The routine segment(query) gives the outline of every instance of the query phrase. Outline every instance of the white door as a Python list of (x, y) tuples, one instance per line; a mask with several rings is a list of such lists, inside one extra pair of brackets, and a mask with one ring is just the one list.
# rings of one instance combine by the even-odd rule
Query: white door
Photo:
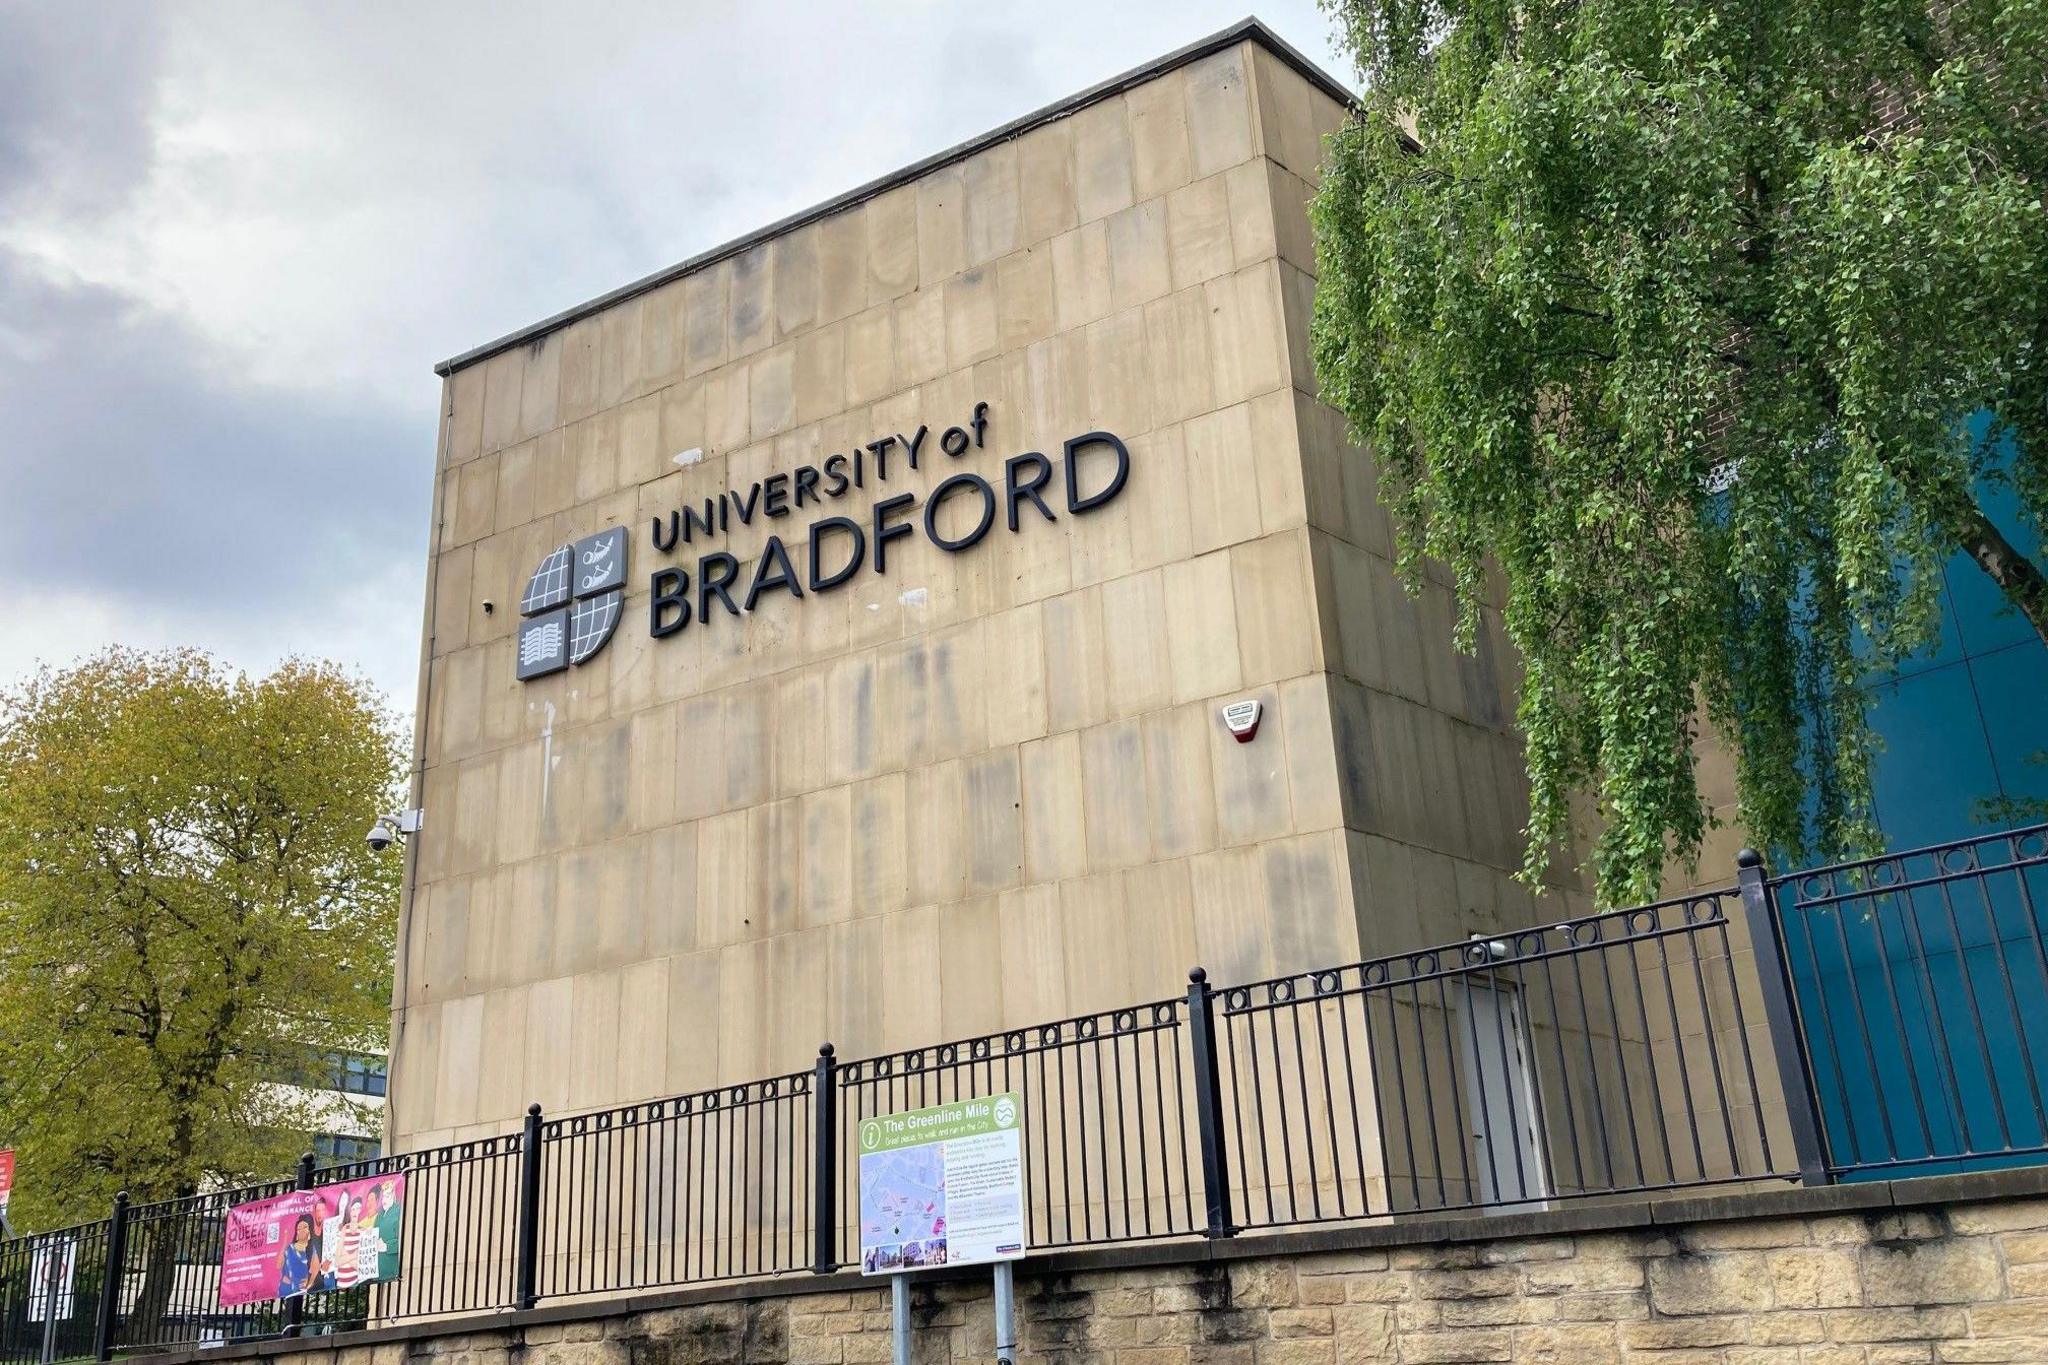
[(1537, 1107), (1526, 1026), (1518, 993), (1512, 983), (1468, 976), (1462, 1003), (1459, 1042), (1463, 1063), (1466, 1118), (1471, 1131), (1475, 1184), (1482, 1204), (1526, 1209), (1542, 1206), (1550, 1192), (1537, 1119)]

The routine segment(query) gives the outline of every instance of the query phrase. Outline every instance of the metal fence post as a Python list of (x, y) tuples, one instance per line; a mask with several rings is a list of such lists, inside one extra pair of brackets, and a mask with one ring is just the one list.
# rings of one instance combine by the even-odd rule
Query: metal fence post
[(520, 1180), (516, 1227), (515, 1258), (515, 1304), (520, 1311), (532, 1309), (539, 1299), (537, 1287), (538, 1233), (542, 1183), (542, 1107), (537, 1101), (528, 1107), (522, 1132)]
[(1801, 1183), (1809, 1186), (1830, 1183), (1818, 1114), (1811, 1087), (1803, 1039), (1793, 1001), (1789, 975), (1781, 953), (1775, 912), (1761, 856), (1754, 848), (1744, 848), (1738, 855), (1738, 885), (1762, 997), (1775, 1065), (1783, 1096)]
[[(305, 1294), (301, 1295), (286, 1302), (283, 1335), (287, 1337), (297, 1337), (300, 1333), (304, 1314)], [(316, 1158), (314, 1152), (308, 1151), (301, 1154), (297, 1164), (294, 1189), (298, 1191), (307, 1191), (313, 1187)]]
[(1204, 1234), (1211, 1238), (1230, 1237), (1238, 1230), (1232, 1223), (1213, 1005), (1214, 991), (1208, 986), (1206, 970), (1197, 966), (1189, 974), (1188, 1012), (1207, 1223)]
[(812, 1082), (814, 1128), (813, 1137), (813, 1272), (826, 1275), (837, 1269), (837, 1177), (838, 1173), (836, 1067), (833, 1044), (821, 1043)]
[(105, 1362), (112, 1359), (115, 1332), (126, 1281), (126, 1238), (130, 1197), (124, 1189), (115, 1195), (108, 1227), (105, 1272), (102, 1282), (95, 1331), (94, 1356), (97, 1361)]

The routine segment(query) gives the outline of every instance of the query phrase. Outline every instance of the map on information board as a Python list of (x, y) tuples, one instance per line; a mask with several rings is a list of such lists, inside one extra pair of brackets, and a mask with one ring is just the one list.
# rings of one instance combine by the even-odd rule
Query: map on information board
[(866, 1274), (891, 1274), (933, 1266), (981, 1263), (1022, 1257), (1025, 1247), (1019, 1096), (1006, 1093), (862, 1120), (859, 1167), (862, 1268)]

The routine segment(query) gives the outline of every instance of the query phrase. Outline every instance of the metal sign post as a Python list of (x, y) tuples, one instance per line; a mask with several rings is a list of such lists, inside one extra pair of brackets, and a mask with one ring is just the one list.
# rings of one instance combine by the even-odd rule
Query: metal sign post
[(1014, 1365), (1014, 1354), (1017, 1346), (1015, 1318), (1013, 1263), (1006, 1260), (997, 1262), (994, 1267), (995, 1353), (998, 1365)]
[(53, 1262), (46, 1274), (43, 1290), (45, 1308), (42, 1339), (39, 1359), (42, 1365), (51, 1365), (55, 1361), (56, 1311), (56, 1268)]
[(900, 1273), (891, 1277), (892, 1295), (892, 1365), (910, 1365), (910, 1297), (907, 1276)]
[(43, 1321), (43, 1346), (36, 1357), (45, 1365), (57, 1358), (57, 1318), (70, 1318), (77, 1303), (72, 1298), (72, 1275), (78, 1266), (78, 1238), (50, 1238), (36, 1248), (29, 1289), (29, 1322)]

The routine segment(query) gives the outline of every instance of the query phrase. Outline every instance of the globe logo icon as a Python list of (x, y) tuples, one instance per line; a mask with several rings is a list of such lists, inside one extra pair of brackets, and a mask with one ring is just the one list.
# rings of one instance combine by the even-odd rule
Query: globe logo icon
[(1014, 1126), (1017, 1119), (1016, 1105), (1008, 1095), (997, 1099), (994, 1108), (994, 1119), (997, 1126), (1006, 1129)]
[(517, 640), (516, 677), (523, 682), (587, 662), (609, 641), (622, 615), (627, 552), (625, 527), (616, 526), (561, 546), (546, 556), (532, 574), (520, 599), (521, 620)]

